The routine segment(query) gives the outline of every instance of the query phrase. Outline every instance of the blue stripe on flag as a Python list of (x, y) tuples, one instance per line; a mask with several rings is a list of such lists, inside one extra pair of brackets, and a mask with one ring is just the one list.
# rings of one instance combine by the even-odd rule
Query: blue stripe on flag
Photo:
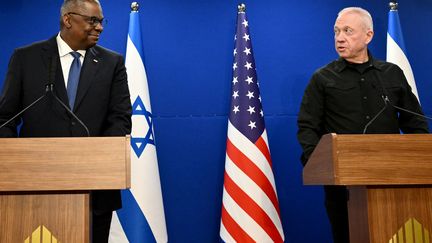
[(155, 238), (147, 221), (143, 213), (139, 207), (137, 203), (130, 190), (122, 190), (122, 200), (123, 204), (128, 206), (116, 211), (119, 218), (122, 226), (127, 237), (130, 243), (156, 242)]
[(405, 54), (406, 52), (405, 46), (403, 38), (402, 29), (400, 23), (398, 12), (397, 10), (391, 10), (390, 12), (389, 10), (388, 29), (388, 33), (401, 49)]
[(128, 34), (132, 42), (135, 46), (141, 58), (141, 60), (145, 60), (143, 58), (142, 44), (141, 37), (141, 33), (139, 21), (139, 16), (138, 12), (132, 12), (130, 13), (129, 28), (129, 32)]

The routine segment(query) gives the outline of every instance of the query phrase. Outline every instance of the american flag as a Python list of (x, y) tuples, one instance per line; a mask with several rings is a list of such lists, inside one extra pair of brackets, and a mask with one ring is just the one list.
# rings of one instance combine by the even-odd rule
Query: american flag
[(247, 19), (243, 3), (239, 8), (235, 41), (231, 102), (229, 118), (224, 180), (222, 213), (220, 235), (223, 241), (228, 242), (283, 242), (284, 238), (277, 196), (264, 120), (260, 94)]

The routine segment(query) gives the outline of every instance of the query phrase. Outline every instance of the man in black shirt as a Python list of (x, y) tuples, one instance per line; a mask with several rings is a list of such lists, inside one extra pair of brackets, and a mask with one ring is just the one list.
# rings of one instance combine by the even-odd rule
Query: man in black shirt
[[(386, 106), (386, 102), (422, 114), (418, 100), (412, 92), (402, 71), (397, 65), (374, 59), (366, 47), (373, 37), (373, 23), (370, 15), (365, 9), (350, 7), (339, 12), (334, 27), (335, 48), (339, 56), (338, 60), (332, 62), (314, 73), (304, 93), (298, 117), (298, 139), (303, 149), (302, 162), (304, 166), (322, 135), (329, 133), (348, 134), (359, 134), (363, 133), (368, 122), (385, 107), (384, 111), (367, 127), (366, 133), (378, 133), (382, 134), (391, 133), (428, 133), (428, 124), (424, 118), (405, 112), (397, 110), (391, 105)], [(332, 228), (334, 243), (349, 243), (347, 198), (346, 188), (341, 186), (325, 186), (325, 205)], [(385, 96), (390, 101), (384, 101)]]

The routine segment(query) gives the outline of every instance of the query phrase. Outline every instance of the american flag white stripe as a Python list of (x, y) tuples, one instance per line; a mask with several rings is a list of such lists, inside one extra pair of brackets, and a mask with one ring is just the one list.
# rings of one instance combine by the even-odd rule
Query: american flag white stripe
[[(280, 234), (282, 231), (282, 226), (280, 223), (279, 213), (278, 213), (270, 199), (266, 195), (264, 191), (250, 178), (239, 168), (230, 160), (227, 155), (226, 162), (225, 171), (238, 186), (262, 208), (271, 219), (273, 223), (277, 228)], [(230, 211), (227, 209), (229, 213)]]
[(261, 136), (263, 139), (267, 148), (269, 148), (268, 139), (266, 129), (265, 129), (262, 134)]
[(238, 223), (247, 234), (257, 242), (274, 242), (268, 235), (261, 227), (261, 226), (257, 224), (255, 220), (248, 215), (234, 200), (224, 188), (223, 204), (225, 208), (230, 214), (233, 219)]
[(228, 242), (235, 242), (235, 240), (229, 233), (226, 229), (222, 223), (221, 225), (220, 232), (221, 238), (226, 239), (225, 241)]
[(268, 180), (268, 176), (263, 173), (250, 159), (245, 156), (243, 152), (233, 145), (229, 139), (227, 141), (227, 154), (230, 159), (249, 177), (254, 180), (257, 185), (261, 187), (264, 192), (271, 200), (276, 208), (278, 208), (277, 197), (274, 188), (271, 184), (272, 183)]
[(232, 125), (230, 121), (228, 121), (228, 138), (233, 144), (236, 147), (241, 151), (266, 175), (268, 180), (271, 182), (273, 189), (275, 189), (275, 184), (273, 176), (268, 176), (273, 174), (271, 165), (267, 159), (257, 147), (248, 139)]

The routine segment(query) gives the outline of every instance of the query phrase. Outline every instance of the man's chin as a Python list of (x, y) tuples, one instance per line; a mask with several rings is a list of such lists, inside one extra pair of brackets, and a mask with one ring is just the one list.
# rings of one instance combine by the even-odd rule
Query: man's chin
[(349, 56), (348, 53), (344, 52), (337, 51), (339, 52), (337, 52), (339, 56), (340, 57), (345, 59), (350, 57)]
[(88, 40), (86, 44), (87, 48), (90, 48), (96, 45), (98, 41), (98, 39), (88, 39)]

